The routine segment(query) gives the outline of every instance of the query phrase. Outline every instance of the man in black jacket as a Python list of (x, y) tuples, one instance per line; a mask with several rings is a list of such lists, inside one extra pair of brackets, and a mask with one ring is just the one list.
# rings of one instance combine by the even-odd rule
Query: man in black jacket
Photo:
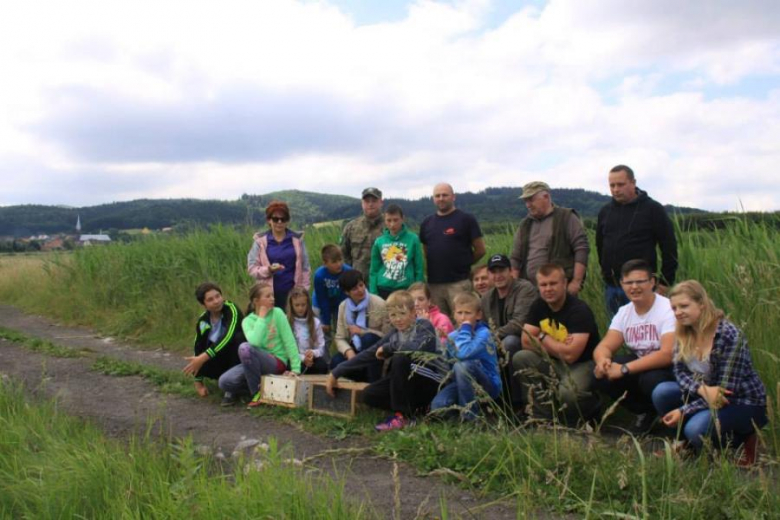
[(677, 265), (677, 244), (673, 225), (663, 206), (637, 187), (633, 170), (626, 165), (618, 165), (610, 170), (609, 177), (610, 189), (613, 199), (599, 211), (596, 235), (596, 245), (603, 277), (605, 282), (605, 295), (607, 307), (610, 316), (614, 315), (620, 306), (627, 304), (628, 300), (619, 283), (621, 267), (627, 260), (642, 259), (649, 263), (654, 272), (658, 273), (656, 245), (661, 250), (662, 267), (658, 279), (657, 292), (663, 295), (674, 282)]

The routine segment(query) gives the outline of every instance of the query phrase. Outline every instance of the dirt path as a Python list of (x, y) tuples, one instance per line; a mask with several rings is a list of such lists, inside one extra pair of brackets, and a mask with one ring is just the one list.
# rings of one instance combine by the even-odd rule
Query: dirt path
[[(60, 326), (43, 317), (24, 314), (12, 306), (0, 305), (0, 326), (50, 341), (59, 346), (87, 350), (90, 354), (81, 358), (57, 358), (36, 353), (6, 340), (0, 340), (0, 372), (21, 381), (30, 388), (49, 396), (56, 396), (68, 413), (94, 421), (111, 435), (124, 436), (145, 430), (150, 420), (158, 420), (158, 427), (175, 437), (192, 436), (195, 442), (228, 456), (244, 438), (265, 441), (271, 437), (290, 444), (296, 458), (304, 458), (335, 448), (366, 447), (370, 441), (365, 439), (332, 440), (304, 432), (297, 428), (265, 417), (259, 418), (242, 409), (223, 409), (211, 402), (162, 394), (154, 385), (138, 377), (112, 377), (89, 370), (96, 356), (105, 356), (176, 370), (182, 367), (181, 357), (158, 350), (141, 350), (133, 346), (99, 336), (87, 329)], [(488, 501), (478, 499), (472, 493), (444, 483), (437, 478), (418, 476), (413, 468), (400, 463), (401, 519), (439, 517), (437, 509), (439, 496), (444, 496), (452, 515), (463, 518), (517, 518), (511, 505), (500, 504), (484, 507)], [(362, 455), (342, 455), (319, 459), (314, 463), (326, 471), (346, 475), (346, 496), (369, 501), (377, 512), (392, 517), (394, 500), (393, 461)]]

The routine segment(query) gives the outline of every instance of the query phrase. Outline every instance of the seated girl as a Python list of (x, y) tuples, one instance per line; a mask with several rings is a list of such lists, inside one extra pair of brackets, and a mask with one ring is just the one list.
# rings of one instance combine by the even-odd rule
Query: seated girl
[(680, 426), (689, 446), (696, 452), (700, 452), (706, 440), (710, 440), (716, 450), (727, 445), (738, 447), (744, 444), (744, 452), (739, 464), (750, 465), (755, 461), (757, 440), (754, 430), (767, 424), (766, 395), (764, 386), (753, 366), (745, 335), (716, 308), (699, 282), (689, 280), (677, 284), (670, 293), (671, 304), (677, 321), (674, 355), (674, 373), (677, 381), (660, 383), (652, 393), (652, 400), (665, 425), (671, 427)]
[[(242, 328), (247, 341), (239, 346), (238, 353), (241, 363), (224, 373), (219, 380), (219, 385), (222, 390), (233, 394), (246, 393), (254, 394), (258, 392), (261, 375), (278, 375), (290, 371), (296, 374), (301, 373), (301, 363), (295, 338), (284, 311), (274, 305), (274, 292), (270, 285), (259, 281), (251, 288), (249, 297), (250, 301), (247, 311), (247, 315), (242, 322)], [(257, 406), (259, 395), (255, 396), (249, 406)]]
[(293, 331), (297, 345), (303, 374), (326, 374), (328, 369), (326, 344), (323, 329), (319, 320), (315, 316), (312, 308), (308, 290), (301, 286), (295, 286), (288, 295), (286, 311), (288, 321)]
[(453, 332), (454, 328), (450, 319), (447, 315), (443, 314), (437, 306), (432, 304), (430, 290), (427, 284), (423, 282), (416, 282), (410, 286), (408, 290), (414, 300), (416, 314), (418, 318), (425, 319), (431, 322), (436, 330), (438, 336), (442, 345), (446, 345), (448, 335)]

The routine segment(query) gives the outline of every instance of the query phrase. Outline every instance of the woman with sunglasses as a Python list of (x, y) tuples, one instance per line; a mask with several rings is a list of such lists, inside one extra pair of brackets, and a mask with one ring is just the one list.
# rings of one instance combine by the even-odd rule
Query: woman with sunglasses
[(303, 239), (303, 233), (297, 233), (287, 228), (291, 217), (287, 203), (275, 200), (270, 202), (265, 211), (269, 230), (255, 233), (253, 245), (248, 255), (248, 273), (258, 281), (268, 283), (273, 288), (275, 306), (285, 309), (288, 292), (295, 286), (310, 287), (310, 266), (308, 256)]

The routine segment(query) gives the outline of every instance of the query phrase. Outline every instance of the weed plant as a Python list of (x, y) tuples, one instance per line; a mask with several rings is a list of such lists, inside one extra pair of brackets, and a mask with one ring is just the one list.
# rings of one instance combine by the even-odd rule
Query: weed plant
[(197, 454), (189, 439), (173, 444), (162, 439), (132, 438), (127, 443), (105, 438), (97, 428), (62, 413), (54, 402), (30, 403), (21, 388), (7, 381), (0, 381), (0, 490), (0, 518), (157, 518), (162, 519), (273, 518), (354, 519), (375, 517), (367, 507), (346, 501), (342, 483), (326, 478), (315, 478), (289, 463), (287, 453), (271, 442), (269, 451), (253, 461), (238, 460), (229, 468), (218, 461)]

